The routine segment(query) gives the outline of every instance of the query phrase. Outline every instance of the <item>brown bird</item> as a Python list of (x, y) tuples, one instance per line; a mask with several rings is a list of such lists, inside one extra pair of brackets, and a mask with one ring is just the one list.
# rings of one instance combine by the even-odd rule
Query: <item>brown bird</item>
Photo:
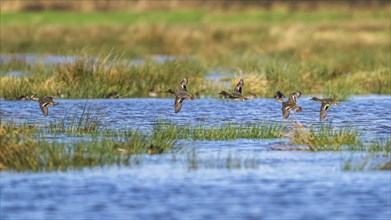
[(333, 99), (329, 98), (320, 99), (316, 97), (314, 97), (309, 100), (317, 101), (317, 102), (321, 103), (320, 112), (320, 121), (324, 120), (328, 112), (329, 107), (332, 105), (338, 105), (339, 103), (340, 102)]
[(44, 116), (46, 117), (48, 114), (48, 106), (56, 106), (60, 103), (53, 101), (53, 98), (49, 96), (46, 96), (42, 98), (40, 98), (35, 94), (31, 96), (31, 99), (39, 102), (39, 105)]
[(247, 98), (242, 96), (242, 91), (244, 84), (244, 83), (243, 79), (240, 79), (240, 80), (236, 86), (232, 93), (229, 93), (225, 91), (222, 91), (218, 94), (220, 94), (225, 98), (227, 98), (232, 99), (238, 101), (242, 101), (247, 100)]
[(176, 92), (171, 89), (168, 89), (166, 92), (173, 94), (175, 96), (175, 100), (174, 107), (175, 113), (177, 113), (181, 110), (182, 106), (184, 100), (194, 100), (195, 97), (187, 91), (187, 86), (188, 80), (186, 76), (180, 83), (178, 89), (178, 91)]
[(282, 110), (283, 118), (286, 119), (289, 117), (290, 113), (291, 110), (295, 110), (297, 112), (302, 112), (302, 108), (299, 106), (298, 106), (296, 102), (299, 97), (301, 96), (301, 92), (297, 91), (292, 93), (288, 98), (288, 101), (284, 102), (283, 98), (286, 97), (279, 91), (277, 91), (275, 95), (275, 98), (277, 98), (277, 101), (282, 103)]

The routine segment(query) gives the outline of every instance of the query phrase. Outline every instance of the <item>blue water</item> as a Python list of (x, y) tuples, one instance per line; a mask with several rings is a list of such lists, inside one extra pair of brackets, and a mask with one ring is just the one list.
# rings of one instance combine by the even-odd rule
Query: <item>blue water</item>
[[(349, 159), (359, 160), (365, 158), (366, 154), (362, 152), (318, 152), (273, 150), (274, 147), (286, 143), (286, 139), (255, 140), (245, 139), (227, 141), (198, 141), (182, 140), (173, 151), (162, 155), (142, 155), (142, 164), (119, 167), (115, 165), (90, 169), (62, 172), (35, 173), (27, 172), (18, 173), (7, 171), (1, 171), (0, 219), (391, 219), (391, 172), (370, 170), (358, 171), (344, 171), (343, 167)], [(160, 119), (169, 120), (177, 124), (197, 123), (215, 126), (223, 123), (236, 122), (248, 123), (261, 122), (275, 122), (289, 125), (297, 121), (307, 127), (332, 122), (333, 126), (351, 126), (360, 130), (362, 138), (366, 140), (389, 139), (391, 132), (391, 96), (357, 96), (330, 109), (325, 122), (318, 122), (320, 104), (309, 100), (310, 97), (302, 97), (297, 101), (304, 111), (300, 113), (292, 113), (288, 120), (282, 120), (281, 111), (281, 104), (271, 99), (255, 99), (244, 102), (210, 99), (199, 99), (192, 101), (185, 101), (181, 111), (174, 114), (174, 99), (65, 100), (57, 99), (60, 105), (49, 108), (49, 117), (43, 118), (37, 102), (31, 101), (0, 101), (0, 117), (13, 118), (18, 122), (40, 123), (43, 127), (52, 120), (58, 120), (70, 112), (81, 112), (84, 105), (93, 106), (103, 119), (103, 125), (113, 129), (136, 128), (148, 132), (156, 121)], [(249, 166), (224, 168), (224, 163), (230, 157), (242, 161), (254, 162)], [(197, 167), (192, 166), (191, 159), (203, 162)], [(67, 137), (58, 135), (58, 139)]]

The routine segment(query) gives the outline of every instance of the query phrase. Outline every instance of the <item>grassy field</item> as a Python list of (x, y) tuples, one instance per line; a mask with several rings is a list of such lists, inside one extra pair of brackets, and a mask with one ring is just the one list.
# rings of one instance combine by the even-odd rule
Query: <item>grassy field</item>
[[(191, 84), (189, 88), (191, 92), (206, 96), (218, 97), (217, 92), (225, 88), (205, 81), (205, 76), (218, 70), (221, 74), (234, 73), (235, 77), (223, 79), (235, 85), (240, 77), (246, 81), (244, 94), (250, 91), (260, 97), (272, 97), (276, 89), (287, 91), (299, 90), (306, 94), (318, 94), (344, 99), (355, 94), (391, 94), (390, 63), (390, 8), (363, 9), (335, 8), (320, 9), (313, 11), (302, 10), (291, 12), (278, 9), (268, 11), (258, 10), (187, 10), (132, 12), (93, 12), (89, 13), (71, 12), (10, 12), (1, 14), (1, 54), (41, 54), (67, 55), (76, 57), (79, 62), (54, 65), (33, 65), (25, 61), (16, 59), (3, 63), (0, 68), (0, 96), (6, 99), (14, 99), (21, 95), (28, 95), (34, 92), (40, 95), (49, 95), (66, 98), (102, 98), (111, 93), (118, 93), (122, 97), (148, 97), (150, 90), (159, 91), (175, 87), (184, 76), (188, 76)], [(174, 59), (164, 63), (157, 63), (150, 59), (155, 55), (172, 55)], [(148, 61), (146, 65), (129, 66), (129, 61), (136, 58)], [(7, 77), (9, 71), (21, 71), (29, 73), (21, 77)], [(168, 97), (161, 93), (159, 97)]]

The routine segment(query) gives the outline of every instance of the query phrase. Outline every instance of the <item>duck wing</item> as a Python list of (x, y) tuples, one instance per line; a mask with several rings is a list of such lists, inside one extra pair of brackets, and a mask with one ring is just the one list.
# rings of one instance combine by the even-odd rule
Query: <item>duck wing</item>
[(242, 92), (242, 89), (244, 85), (244, 82), (241, 78), (240, 80), (233, 91), (233, 93), (240, 94), (241, 96)]
[(184, 99), (185, 98), (176, 97), (175, 100), (174, 107), (175, 113), (177, 113), (181, 110)]
[(330, 104), (324, 103), (322, 103), (320, 110), (320, 121), (322, 121), (326, 116), (328, 112), (328, 110), (330, 106)]
[(39, 105), (42, 112), (45, 117), (48, 115), (48, 110), (47, 103), (40, 103)]
[(186, 91), (187, 93), (187, 87), (188, 79), (187, 77), (183, 79), (180, 83), (178, 89), (180, 91)]
[(274, 99), (275, 97), (277, 101), (282, 103), (283, 102), (284, 102), (283, 98), (285, 97), (282, 92), (278, 91), (275, 93)]
[(282, 109), (283, 118), (286, 119), (289, 117), (290, 113), (290, 107), (284, 106)]
[(296, 102), (297, 98), (299, 98), (301, 96), (301, 92), (300, 91), (296, 91), (294, 92), (288, 97), (288, 101), (292, 101)]

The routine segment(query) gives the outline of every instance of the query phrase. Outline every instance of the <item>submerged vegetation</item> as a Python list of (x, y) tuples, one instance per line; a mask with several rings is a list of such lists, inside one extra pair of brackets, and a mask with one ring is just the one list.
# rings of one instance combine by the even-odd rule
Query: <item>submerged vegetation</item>
[(260, 160), (255, 157), (249, 158), (232, 155), (232, 152), (227, 155), (219, 155), (206, 159), (200, 157), (198, 152), (194, 149), (186, 154), (185, 164), (187, 168), (191, 170), (204, 169), (254, 169), (259, 168), (260, 164)]
[(343, 166), (344, 171), (345, 170), (357, 171), (362, 170), (391, 170), (391, 139), (387, 139), (386, 141), (377, 141), (366, 144), (365, 147), (366, 151), (370, 154), (366, 154), (359, 159), (354, 159), (354, 157), (347, 160)]

